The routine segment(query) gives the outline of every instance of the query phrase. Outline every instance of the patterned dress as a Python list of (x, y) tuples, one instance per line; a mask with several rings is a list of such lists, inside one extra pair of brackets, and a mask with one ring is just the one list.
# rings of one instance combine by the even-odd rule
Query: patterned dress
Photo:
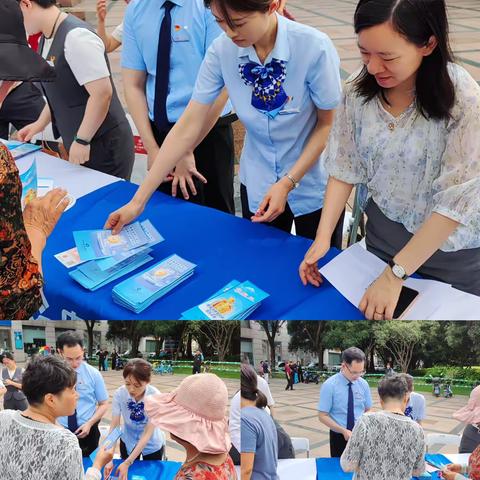
[(173, 480), (237, 480), (237, 477), (234, 465), (232, 460), (229, 455), (226, 461), (221, 465), (213, 465), (203, 462), (199, 462), (192, 465), (183, 465)]
[(21, 205), (21, 196), (22, 188), (17, 168), (11, 155), (5, 146), (0, 143), (0, 319), (25, 320), (38, 310), (42, 303), (41, 295), (42, 279), (37, 263), (32, 256), (30, 243), (24, 226)]

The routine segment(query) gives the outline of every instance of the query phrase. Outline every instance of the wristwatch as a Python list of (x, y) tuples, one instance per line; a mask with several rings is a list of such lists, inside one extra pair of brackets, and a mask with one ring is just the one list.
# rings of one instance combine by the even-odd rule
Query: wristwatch
[(75, 136), (73, 140), (75, 142), (79, 143), (81, 145), (86, 146), (90, 145), (90, 141), (88, 141), (78, 137), (79, 136)]
[(404, 268), (401, 266), (395, 263), (392, 258), (388, 263), (390, 267), (393, 274), (398, 278), (402, 280), (406, 280), (408, 277)]
[(291, 182), (293, 186), (293, 190), (294, 189), (298, 188), (300, 184), (299, 183), (291, 174), (286, 174), (285, 177), (289, 179)]

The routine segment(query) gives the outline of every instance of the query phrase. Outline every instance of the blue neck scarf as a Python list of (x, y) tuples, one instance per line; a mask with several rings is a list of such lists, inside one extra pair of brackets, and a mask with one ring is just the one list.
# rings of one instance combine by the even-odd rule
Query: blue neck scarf
[(254, 62), (250, 62), (239, 65), (239, 72), (242, 79), (246, 85), (253, 86), (252, 98), (251, 103), (253, 107), (273, 119), (280, 111), (288, 101), (288, 97), (282, 86), (286, 76), (286, 62), (272, 58), (272, 61), (264, 66)]

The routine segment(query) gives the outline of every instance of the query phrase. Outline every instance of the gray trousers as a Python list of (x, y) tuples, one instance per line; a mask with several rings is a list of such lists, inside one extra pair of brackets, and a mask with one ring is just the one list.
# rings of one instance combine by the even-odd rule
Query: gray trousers
[[(436, 251), (416, 272), (424, 278), (438, 280), (447, 283), (460, 290), (480, 296), (480, 247), (452, 252)], [(372, 199), (369, 199), (365, 212), (368, 217), (366, 228), (366, 241), (367, 249), (386, 262), (393, 258), (406, 244), (413, 236), (401, 223), (395, 222), (387, 218)]]

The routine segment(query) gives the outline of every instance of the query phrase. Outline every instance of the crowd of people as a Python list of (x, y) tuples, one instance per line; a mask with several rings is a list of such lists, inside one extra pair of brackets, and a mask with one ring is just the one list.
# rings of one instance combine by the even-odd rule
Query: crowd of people
[[(413, 477), (420, 477), (425, 471), (426, 442), (423, 423), (427, 416), (426, 401), (423, 395), (414, 391), (414, 378), (408, 374), (386, 370), (377, 387), (381, 408), (373, 410), (371, 388), (363, 377), (366, 372), (366, 358), (363, 351), (354, 346), (343, 351), (340, 371), (324, 381), (321, 387), (317, 410), (319, 420), (329, 431), (330, 457), (339, 459), (342, 469), (346, 472), (353, 472), (355, 480), (409, 480)], [(289, 435), (283, 430), (275, 419), (273, 407), (274, 403), (268, 384), (250, 365), (246, 364), (242, 366), (241, 390), (241, 444), (242, 472), (245, 458), (246, 479), (258, 479), (277, 480), (278, 459), (295, 458), (295, 452), (285, 449), (285, 437), (291, 443)], [(452, 418), (461, 422), (464, 426), (458, 453), (470, 455), (468, 464), (449, 464), (442, 469), (441, 474), (446, 480), (480, 479), (480, 386), (473, 389), (467, 405), (454, 413)], [(240, 443), (238, 436), (232, 430), (232, 441), (235, 447)], [(233, 398), (231, 412), (235, 412)]]
[[(239, 165), (243, 217), (290, 232), (294, 222), (297, 234), (315, 240), (299, 267), (301, 282), (319, 287), (322, 281), (316, 265), (332, 245), (341, 249), (344, 207), (355, 185), (363, 194), (362, 207), (367, 215), (366, 248), (390, 264), (366, 291), (358, 306), (367, 319), (391, 319), (405, 279), (416, 272), (479, 296), (480, 221), (477, 202), (480, 188), (478, 127), (480, 120), (480, 87), (451, 54), (445, 0), (359, 0), (353, 22), (363, 64), (342, 86), (337, 50), (325, 33), (284, 16), (285, 0), (213, 0), (182, 2), (139, 0), (128, 3), (123, 23), (109, 36), (105, 31), (106, 1), (98, 1), (98, 34), (89, 24), (59, 9), (53, 0), (2, 1), (1, 28), (5, 35), (0, 54), (0, 121), (15, 124), (20, 140), (30, 141), (51, 123), (55, 136), (61, 136), (68, 161), (129, 179), (134, 161), (133, 135), (112, 81), (107, 53), (122, 44), (122, 77), (127, 107), (148, 153), (148, 174), (130, 202), (110, 215), (104, 225), (115, 233), (139, 216), (156, 189), (233, 214), (233, 144), (232, 123), (238, 116), (247, 131)], [(20, 186), (15, 166), (9, 152), (1, 145), (2, 235), (10, 243), (0, 277), (2, 318), (28, 318), (41, 305), (41, 256), (46, 241), (67, 204), (64, 191), (56, 189), (41, 200), (33, 201), (22, 214), (18, 200)], [(25, 32), (40, 35), (38, 54), (26, 45)], [(33, 93), (32, 80), (39, 83), (42, 92)], [(29, 109), (29, 118), (16, 118)], [(19, 115), (5, 118), (12, 109)]]
[[(4, 410), (0, 412), (0, 436), (5, 446), (0, 454), (0, 471), (4, 480), (59, 478), (98, 480), (102, 478), (101, 469), (105, 476), (114, 475), (121, 480), (127, 480), (129, 468), (134, 461), (153, 460), (166, 460), (166, 431), (185, 451), (186, 458), (174, 480), (203, 479), (233, 480), (237, 478), (233, 462), (229, 454), (231, 445), (227, 413), (229, 398), (226, 384), (214, 374), (200, 373), (184, 378), (174, 391), (162, 393), (151, 384), (152, 365), (143, 359), (135, 358), (128, 361), (122, 371), (123, 383), (110, 398), (101, 372), (86, 362), (82, 335), (71, 330), (58, 335), (57, 344), (58, 355), (36, 356), (29, 361), (25, 369), (16, 366), (11, 354), (4, 354), (0, 390), (4, 395)], [(120, 427), (119, 455), (122, 461), (115, 466), (112, 461), (116, 445), (107, 450), (102, 445), (99, 425), (111, 403), (111, 416), (108, 434)], [(92, 465), (84, 475), (82, 459), (90, 456), (98, 449)], [(32, 456), (32, 451), (41, 453)]]

